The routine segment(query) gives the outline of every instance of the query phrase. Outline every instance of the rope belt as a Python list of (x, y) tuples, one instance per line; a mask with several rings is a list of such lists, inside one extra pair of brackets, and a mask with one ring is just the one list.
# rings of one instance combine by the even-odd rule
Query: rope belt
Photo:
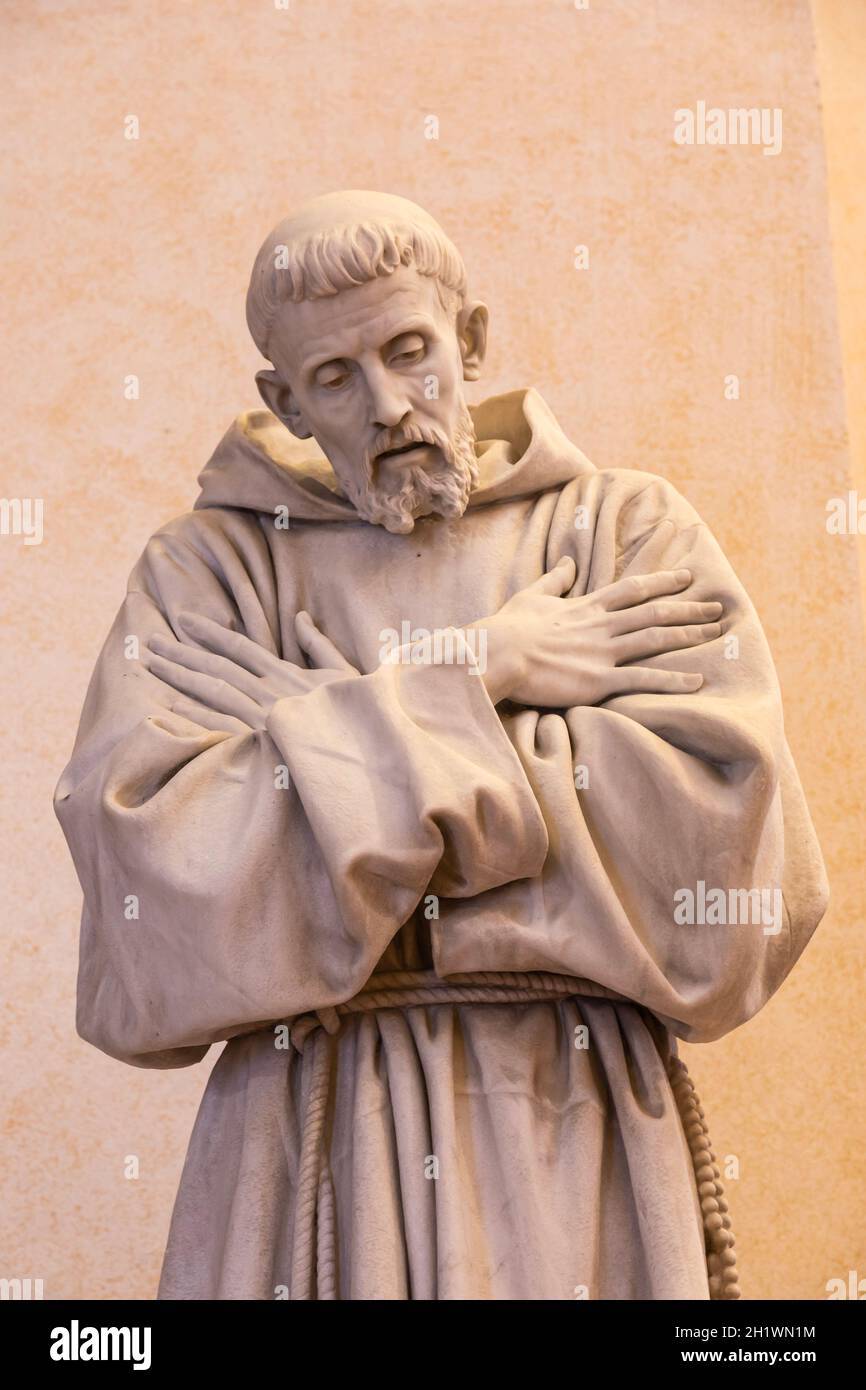
[[(483, 972), (439, 978), (433, 971), (400, 971), (375, 974), (360, 993), (346, 1002), (289, 1019), (291, 1043), (300, 1055), (309, 1044), (313, 1050), (307, 1094), (303, 1109), (301, 1147), (293, 1233), (290, 1296), (292, 1300), (337, 1299), (336, 1227), (334, 1190), (325, 1141), (334, 1037), (345, 1015), (434, 1004), (523, 1003), (565, 999), (576, 996), (598, 997), (625, 1003), (635, 1002), (590, 980), (544, 972)], [(672, 1055), (667, 1068), (690, 1150), (703, 1217), (710, 1295), (712, 1299), (736, 1299), (739, 1294), (730, 1218), (703, 1113), (684, 1062)]]

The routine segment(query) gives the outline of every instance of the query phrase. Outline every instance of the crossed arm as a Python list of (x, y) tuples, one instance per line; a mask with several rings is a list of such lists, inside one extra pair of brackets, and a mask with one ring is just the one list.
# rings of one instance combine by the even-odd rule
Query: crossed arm
[[(571, 599), (575, 566), (566, 560), (474, 626), (488, 629), (483, 682), (441, 665), (357, 671), (304, 613), (297, 616), (298, 664), (272, 653), (272, 601), (255, 608), (258, 531), (240, 518), (202, 513), (153, 539), (100, 657), (72, 760), (58, 783), (57, 809), (85, 891), (77, 1019), (80, 1034), (110, 1054), (143, 1066), (181, 1066), (199, 1060), (209, 1045), (260, 1023), (344, 1000), (360, 989), (427, 891), (447, 900), (447, 912), (429, 928), (437, 973), (550, 969), (598, 981), (651, 1009), (682, 1037), (711, 1041), (754, 1014), (794, 964), (826, 906), (826, 875), (785, 738), (777, 681), (756, 613), (709, 531), (659, 482), (639, 492), (628, 517), (614, 477), (608, 511), (592, 535), (576, 533), (581, 572), (592, 575), (593, 592)], [(701, 880), (726, 890), (778, 884), (784, 901), (783, 930), (681, 928), (671, 918), (675, 891)], [(125, 659), (128, 633), (138, 634), (152, 678)], [(122, 906), (131, 892), (139, 898), (145, 931), (130, 930)], [(721, 598), (726, 632), (736, 634), (738, 660), (719, 639), (721, 604), (691, 600)], [(210, 541), (232, 529), (217, 572)], [(575, 796), (576, 755), (592, 780)], [(633, 574), (609, 583), (623, 554)], [(507, 697), (517, 706), (500, 721), (494, 706)], [(275, 746), (290, 776), (276, 780)], [(249, 638), (232, 629), (239, 611)], [(188, 615), (199, 606), (219, 621)]]
[[(512, 596), (496, 614), (469, 626), (487, 632), (487, 664), (481, 677), (494, 704), (504, 699), (536, 707), (559, 708), (593, 705), (626, 693), (690, 693), (701, 687), (701, 675), (639, 665), (641, 660), (702, 644), (720, 635), (721, 602), (694, 602), (675, 597), (692, 583), (690, 570), (665, 571), (621, 579), (580, 597), (564, 597), (575, 581), (575, 563), (567, 556), (537, 581)], [(171, 708), (207, 728), (239, 733), (264, 729), (273, 706), (282, 698), (303, 694), (329, 682), (361, 676), (305, 611), (295, 618), (296, 637), (310, 664), (304, 668), (275, 656), (240, 633), (190, 612), (178, 618), (188, 642), (157, 635), (150, 639), (144, 660), (151, 672), (179, 693)]]

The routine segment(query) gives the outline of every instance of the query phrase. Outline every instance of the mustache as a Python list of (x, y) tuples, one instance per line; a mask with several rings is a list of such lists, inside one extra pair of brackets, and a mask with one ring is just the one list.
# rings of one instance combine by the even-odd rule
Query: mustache
[(372, 480), (374, 465), (381, 454), (412, 444), (425, 444), (437, 448), (443, 453), (446, 463), (452, 463), (454, 452), (451, 440), (445, 431), (435, 426), (412, 422), (402, 426), (399, 430), (385, 429), (379, 432), (371, 445), (365, 450), (363, 461), (368, 481)]

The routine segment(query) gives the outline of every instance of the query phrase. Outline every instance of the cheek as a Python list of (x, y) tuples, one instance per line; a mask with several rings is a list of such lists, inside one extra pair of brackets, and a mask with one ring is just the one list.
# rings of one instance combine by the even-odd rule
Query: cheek
[(333, 396), (322, 398), (309, 398), (308, 403), (300, 403), (305, 417), (319, 439), (331, 443), (339, 443), (345, 436), (346, 424), (358, 410), (358, 402), (355, 392), (335, 392)]
[(452, 353), (442, 347), (429, 356), (420, 377), (422, 391), (425, 387), (430, 376), (435, 377), (438, 384), (438, 397), (425, 400), (425, 405), (434, 416), (441, 417), (449, 414), (453, 405), (455, 393), (462, 381), (462, 374), (459, 370), (459, 358), (455, 358)]

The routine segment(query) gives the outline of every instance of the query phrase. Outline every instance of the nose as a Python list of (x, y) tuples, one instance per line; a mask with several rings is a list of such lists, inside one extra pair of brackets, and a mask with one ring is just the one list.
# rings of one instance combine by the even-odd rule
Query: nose
[(406, 387), (406, 382), (380, 365), (378, 365), (367, 374), (367, 383), (370, 397), (371, 421), (372, 426), (377, 429), (394, 429), (410, 414), (411, 406)]

